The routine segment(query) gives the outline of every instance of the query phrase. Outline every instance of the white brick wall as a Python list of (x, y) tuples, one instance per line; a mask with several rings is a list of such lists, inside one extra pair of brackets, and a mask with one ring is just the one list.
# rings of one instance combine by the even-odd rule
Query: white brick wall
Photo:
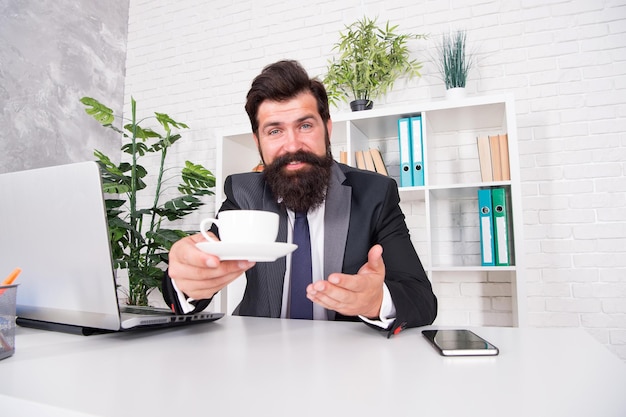
[[(478, 63), (467, 86), (470, 94), (514, 92), (516, 99), (525, 227), (529, 321), (531, 326), (581, 326), (626, 361), (626, 98), (626, 5), (621, 2), (597, 2), (589, 0), (522, 0), (501, 1), (469, 0), (462, 2), (378, 0), (314, 1), (245, 0), (234, 2), (187, 0), (178, 1), (130, 0), (126, 95), (137, 98), (140, 113), (158, 110), (190, 125), (178, 147), (176, 165), (189, 158), (215, 169), (215, 139), (221, 130), (248, 124), (243, 106), (249, 83), (264, 65), (286, 57), (300, 60), (312, 75), (322, 75), (339, 30), (364, 14), (400, 25), (401, 30), (431, 34), (429, 41), (416, 41), (411, 45), (417, 59), (429, 61), (438, 35), (451, 29), (466, 28)], [(469, 274), (453, 274), (434, 284), (441, 301), (440, 321), (459, 324), (478, 323), (493, 325), (510, 323), (509, 283), (484, 281)], [(403, 83), (375, 106), (391, 106), (444, 97), (444, 89), (432, 63), (426, 62), (421, 79)], [(199, 218), (212, 213), (212, 202), (204, 212), (187, 221), (192, 229)]]

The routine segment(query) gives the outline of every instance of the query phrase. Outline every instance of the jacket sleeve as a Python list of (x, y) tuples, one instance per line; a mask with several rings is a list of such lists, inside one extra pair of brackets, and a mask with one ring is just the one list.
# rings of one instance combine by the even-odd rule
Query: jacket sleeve
[(390, 330), (390, 335), (404, 328), (420, 326), (431, 324), (435, 320), (437, 313), (437, 299), (433, 292), (432, 287), (419, 258), (411, 241), (409, 231), (406, 225), (404, 216), (399, 205), (400, 200), (397, 188), (394, 182), (387, 187), (386, 197), (377, 220), (374, 233), (374, 243), (380, 243), (383, 248), (383, 259), (385, 263), (386, 271), (385, 282), (389, 290), (396, 309), (396, 319)]
[[(177, 290), (174, 287), (171, 279), (168, 273), (168, 269), (164, 273), (162, 280), (162, 286), (161, 291), (165, 302), (174, 313), (179, 314), (194, 314), (202, 311), (208, 307), (212, 299), (195, 300), (190, 302), (195, 308), (191, 311), (185, 313), (180, 303)], [(183, 296), (187, 297), (183, 293)]]
[(392, 334), (404, 328), (432, 324), (437, 314), (437, 301), (426, 273), (413, 245), (403, 212), (400, 207), (400, 199), (397, 184), (393, 179), (378, 174), (351, 169), (345, 169), (346, 177), (345, 185), (352, 187), (350, 221), (342, 273), (355, 274), (366, 261), (369, 249), (377, 243), (383, 247), (383, 260), (385, 264), (385, 281), (396, 310), (396, 318), (392, 326), (387, 330)]

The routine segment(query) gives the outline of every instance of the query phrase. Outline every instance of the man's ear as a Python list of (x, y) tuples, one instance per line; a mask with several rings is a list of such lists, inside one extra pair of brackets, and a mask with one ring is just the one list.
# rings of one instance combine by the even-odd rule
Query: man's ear
[(257, 134), (253, 133), (253, 137), (256, 144), (259, 155), (262, 163), (265, 164), (265, 163), (260, 145), (260, 142), (258, 138)]

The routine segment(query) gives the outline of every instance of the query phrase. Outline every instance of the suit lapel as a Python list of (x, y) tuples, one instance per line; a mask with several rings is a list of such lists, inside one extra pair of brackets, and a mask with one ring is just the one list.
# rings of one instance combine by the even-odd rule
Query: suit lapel
[[(260, 271), (260, 275), (266, 277), (267, 293), (267, 303), (270, 317), (280, 317), (282, 303), (284, 278), (286, 271), (286, 258), (283, 257), (274, 262), (256, 264)], [(266, 183), (263, 198), (263, 210), (275, 212), (279, 214), (279, 228), (276, 242), (287, 242), (287, 226), (288, 222), (286, 210), (277, 203)]]
[[(331, 273), (342, 271), (350, 217), (351, 203), (351, 187), (343, 185), (345, 180), (345, 176), (337, 164), (333, 164), (332, 169), (332, 174), (325, 205), (324, 234), (324, 274), (325, 280)], [(334, 320), (335, 311), (327, 311), (329, 320)]]

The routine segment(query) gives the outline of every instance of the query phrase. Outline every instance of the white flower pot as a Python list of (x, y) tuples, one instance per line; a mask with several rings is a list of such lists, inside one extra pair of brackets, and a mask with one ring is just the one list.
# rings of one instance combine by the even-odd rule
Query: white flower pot
[(458, 87), (454, 88), (451, 88), (446, 90), (446, 99), (451, 100), (457, 100), (462, 99), (466, 97), (466, 89), (463, 87)]

